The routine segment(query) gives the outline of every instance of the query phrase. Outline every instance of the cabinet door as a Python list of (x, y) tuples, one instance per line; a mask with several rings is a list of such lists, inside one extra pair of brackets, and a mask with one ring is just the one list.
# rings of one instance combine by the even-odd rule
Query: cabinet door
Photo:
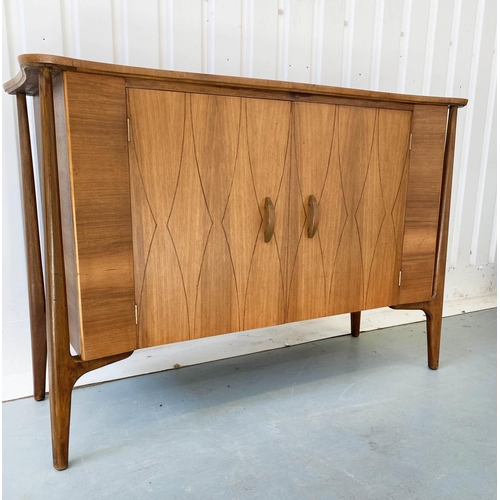
[[(407, 111), (321, 104), (296, 103), (293, 112), (293, 150), (290, 185), (290, 226), (288, 248), (289, 295), (287, 321), (294, 321), (385, 306), (398, 303), (408, 164), (408, 155), (411, 112)], [(307, 228), (308, 200), (311, 194), (319, 203), (320, 219), (315, 237), (309, 238)]]
[[(285, 250), (287, 195), (283, 180), (289, 164), (288, 144), (291, 112), (289, 103), (175, 92), (133, 89), (128, 91), (131, 140), (129, 151), (131, 178), (135, 277), (139, 346), (143, 347), (236, 331), (284, 322), (284, 289), (282, 260)], [(263, 211), (266, 196), (272, 200), (276, 211), (276, 231), (271, 241), (265, 244), (263, 234)]]

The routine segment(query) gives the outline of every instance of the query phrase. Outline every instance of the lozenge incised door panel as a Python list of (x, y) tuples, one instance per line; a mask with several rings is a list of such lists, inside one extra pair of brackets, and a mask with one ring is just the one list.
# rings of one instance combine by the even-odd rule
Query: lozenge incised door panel
[[(288, 219), (288, 185), (290, 165), (291, 102), (254, 99), (241, 99), (241, 123), (239, 133), (238, 153), (230, 192), (222, 223), (232, 258), (237, 285), (240, 323), (240, 329), (244, 330), (285, 323), (285, 267)], [(273, 234), (269, 242), (264, 242), (264, 209), (266, 197), (271, 200), (275, 218)]]
[[(130, 122), (129, 162), (130, 168), (136, 310), (138, 329), (138, 346), (143, 347), (190, 339), (190, 319), (185, 290), (196, 285), (196, 277), (191, 274), (182, 275), (182, 264), (173, 241), (171, 228), (175, 227), (175, 222), (169, 227), (175, 199), (190, 195), (185, 207), (186, 213), (197, 211), (199, 215), (191, 220), (191, 234), (196, 233), (200, 242), (206, 239), (210, 226), (210, 220), (206, 211), (202, 191), (196, 183), (196, 172), (187, 167), (195, 161), (189, 125), (186, 119), (187, 110), (185, 94), (134, 90), (128, 90), (128, 114)], [(200, 266), (201, 252), (198, 245), (193, 245), (188, 254), (193, 266)], [(183, 178), (193, 179), (191, 194), (177, 188), (182, 169)], [(187, 237), (183, 243), (190, 243)]]
[[(290, 219), (288, 249), (288, 297), (287, 322), (384, 306), (398, 303), (407, 179), (411, 111), (406, 111), (296, 102), (293, 113), (293, 148), (290, 183)], [(316, 234), (312, 238), (308, 237), (308, 201), (312, 194), (318, 203), (319, 221)]]
[[(131, 139), (129, 150), (131, 174), (135, 277), (139, 346), (143, 347), (236, 331), (284, 322), (284, 284), (282, 258), (286, 256), (285, 243), (287, 201), (286, 174), (289, 170), (290, 103), (152, 90), (128, 90)], [(272, 200), (276, 213), (275, 233), (270, 242), (265, 243), (263, 237), (263, 211), (266, 196)]]

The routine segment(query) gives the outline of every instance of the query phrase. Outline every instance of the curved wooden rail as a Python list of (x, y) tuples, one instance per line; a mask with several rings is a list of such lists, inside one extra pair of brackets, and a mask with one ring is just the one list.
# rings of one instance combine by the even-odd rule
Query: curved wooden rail
[(191, 83), (230, 87), (234, 89), (255, 89), (271, 91), (282, 91), (290, 93), (289, 97), (306, 100), (311, 95), (318, 95), (334, 97), (345, 97), (363, 100), (373, 100), (398, 103), (451, 105), (461, 107), (467, 104), (467, 99), (458, 98), (421, 96), (345, 88), (311, 84), (247, 78), (202, 74), (135, 67), (94, 62), (46, 54), (25, 54), (19, 56), (20, 71), (17, 76), (4, 84), (5, 91), (10, 94), (24, 93), (30, 95), (35, 95), (38, 91), (38, 73), (40, 67), (50, 68), (54, 71), (74, 71), (87, 73), (162, 80), (173, 82)]

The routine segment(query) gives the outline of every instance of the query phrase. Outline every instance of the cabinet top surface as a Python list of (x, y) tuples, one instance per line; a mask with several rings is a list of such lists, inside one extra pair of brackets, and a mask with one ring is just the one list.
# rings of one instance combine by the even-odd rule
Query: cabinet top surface
[(124, 77), (193, 83), (236, 89), (243, 89), (248, 88), (265, 90), (341, 97), (418, 104), (451, 105), (461, 107), (466, 105), (468, 100), (463, 98), (435, 97), (401, 94), (301, 83), (207, 74), (203, 74), (137, 67), (95, 62), (59, 56), (44, 54), (25, 54), (18, 57), (20, 71), (15, 77), (4, 84), (5, 91), (10, 94), (24, 93), (30, 95), (38, 94), (38, 73), (40, 67), (48, 67), (56, 71), (74, 71), (83, 73), (111, 75)]

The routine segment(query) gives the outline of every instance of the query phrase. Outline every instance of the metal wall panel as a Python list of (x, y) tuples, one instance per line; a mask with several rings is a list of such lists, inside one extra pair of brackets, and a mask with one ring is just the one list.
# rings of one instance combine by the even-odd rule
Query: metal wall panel
[[(465, 97), (470, 99), (469, 107), (459, 111), (449, 247), (449, 283), (445, 298), (489, 293), (496, 286), (496, 0), (3, 0), (3, 82), (17, 73), (16, 55), (28, 52), (49, 53), (100, 61), (179, 70), (308, 82), (387, 91)], [(26, 276), (20, 199), (19, 162), (14, 99), (3, 93), (3, 314), (4, 330), (9, 331), (9, 322), (26, 322), (28, 317)]]

